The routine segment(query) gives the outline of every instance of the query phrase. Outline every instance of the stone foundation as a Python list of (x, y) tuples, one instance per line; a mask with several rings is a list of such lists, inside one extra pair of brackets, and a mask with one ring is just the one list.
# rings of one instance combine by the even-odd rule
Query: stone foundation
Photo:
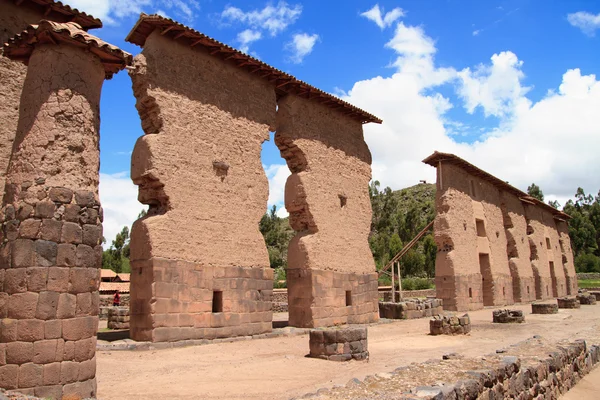
[(145, 262), (138, 261), (132, 264), (131, 282), (133, 290), (131, 292), (131, 336), (134, 340), (156, 342), (195, 339), (207, 339), (254, 335), (272, 331), (271, 297), (273, 281), (273, 271), (269, 268), (213, 267), (174, 260), (155, 258)]
[(580, 308), (581, 305), (579, 301), (576, 297), (563, 297), (557, 299), (558, 307), (558, 308), (567, 309), (575, 309)]
[(130, 317), (129, 308), (121, 307), (112, 307), (108, 309), (108, 323), (107, 325), (109, 329), (114, 329), (118, 330), (125, 329), (129, 329), (129, 325)]
[(533, 303), (532, 305), (531, 303), (532, 309), (532, 314), (554, 314), (558, 313), (558, 305), (555, 303)]
[(473, 275), (440, 276), (436, 276), (435, 280), (436, 284), (437, 296), (443, 300), (443, 304), (444, 310), (455, 311), (468, 311), (481, 309), (483, 306), (482, 280), (481, 274), (471, 274)]
[(522, 311), (516, 310), (502, 309), (504, 310), (497, 310), (493, 311), (493, 323), (521, 323), (525, 322), (525, 318)]
[(310, 357), (319, 358), (334, 361), (365, 360), (369, 357), (367, 337), (367, 328), (350, 327), (342, 329), (311, 330), (309, 335)]
[(398, 303), (386, 302), (379, 302), (379, 313), (381, 318), (396, 319), (412, 319), (430, 317), (443, 313), (442, 299), (429, 299), (425, 300), (413, 299), (406, 299), (407, 300)]
[(346, 324), (366, 324), (378, 321), (378, 273), (365, 274), (349, 273), (312, 269), (288, 269), (287, 274), (289, 299), (289, 325), (297, 327), (308, 327), (312, 328)]
[(470, 318), (468, 314), (464, 314), (461, 318), (454, 315), (438, 315), (433, 317), (430, 321), (430, 335), (457, 335), (470, 333), (471, 329)]
[(596, 303), (596, 296), (591, 294), (587, 292), (581, 292), (583, 293), (579, 293), (576, 297), (578, 301), (579, 301), (581, 305), (595, 305)]
[(600, 291), (592, 291), (588, 293), (590, 294), (590, 295), (595, 297), (597, 301), (600, 300)]

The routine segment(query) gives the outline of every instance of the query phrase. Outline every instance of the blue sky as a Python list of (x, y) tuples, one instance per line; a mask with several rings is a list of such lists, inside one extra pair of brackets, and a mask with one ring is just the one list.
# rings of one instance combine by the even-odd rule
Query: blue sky
[[(532, 181), (541, 186), (548, 198), (565, 202), (579, 186), (595, 194), (600, 188), (597, 157), (600, 141), (600, 2), (591, 0), (547, 1), (536, 0), (476, 1), (442, 0), (403, 1), (296, 1), (280, 2), (251, 1), (179, 0), (67, 0), (72, 5), (102, 19), (106, 27), (91, 32), (135, 55), (142, 50), (123, 41), (140, 13), (161, 13), (230, 45), (242, 49), (272, 65), (351, 102), (384, 119), (383, 125), (365, 125), (365, 137), (373, 154), (373, 176), (384, 185), (397, 189), (415, 184), (421, 179), (434, 180), (434, 170), (419, 162), (435, 150), (454, 152), (524, 190)], [(101, 194), (106, 216), (105, 233), (109, 241), (121, 225), (130, 224), (140, 210), (135, 188), (128, 179), (131, 149), (142, 132), (128, 75), (123, 71), (104, 84), (101, 107)], [(282, 207), (284, 182), (289, 172), (272, 141), (264, 143), (262, 160), (271, 184), (270, 203)]]

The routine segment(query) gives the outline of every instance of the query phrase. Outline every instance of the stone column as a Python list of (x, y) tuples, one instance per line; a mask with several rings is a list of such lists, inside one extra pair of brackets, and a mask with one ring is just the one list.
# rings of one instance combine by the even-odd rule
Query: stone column
[(79, 47), (60, 44), (38, 44), (28, 58), (28, 70), (21, 99), (17, 132), (7, 175), (6, 188), (1, 214), (3, 242), (1, 246), (0, 341), (0, 387), (42, 397), (57, 398), (75, 398), (96, 397), (96, 361), (95, 356), (101, 259), (102, 213), (98, 196), (99, 168), (99, 110), (100, 92), (105, 76), (103, 64), (97, 56)]
[(319, 327), (351, 323), (370, 323), (378, 320), (378, 277), (368, 242), (371, 220), (371, 209), (368, 186), (371, 175), (371, 154), (364, 140), (361, 121), (335, 111), (320, 103), (289, 94), (278, 101), (276, 143), (292, 174), (286, 182), (285, 204), (290, 216), (290, 225), (297, 232), (289, 245), (287, 275), (290, 325), (302, 327)]

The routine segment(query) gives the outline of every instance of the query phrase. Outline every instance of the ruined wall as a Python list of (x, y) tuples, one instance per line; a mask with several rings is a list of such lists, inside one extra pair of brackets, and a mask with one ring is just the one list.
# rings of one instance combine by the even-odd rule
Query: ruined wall
[[(556, 262), (562, 260), (561, 254), (556, 261), (553, 243), (558, 244), (558, 235), (551, 215), (535, 205), (525, 204), (525, 214), (528, 226), (527, 230), (530, 249), (530, 258), (535, 280), (536, 294), (536, 299), (548, 299), (566, 294), (566, 291), (559, 291), (558, 295), (554, 292), (562, 285), (565, 285), (564, 273)], [(550, 243), (550, 249), (547, 248), (547, 238)], [(551, 262), (554, 263), (554, 267), (551, 271)]]
[(147, 217), (133, 224), (131, 236), (131, 336), (137, 340), (166, 341), (259, 334), (271, 330), (271, 309), (272, 273), (264, 240), (257, 226), (266, 208), (269, 184), (260, 160), (261, 143), (267, 139), (275, 118), (276, 102), (274, 90), (268, 82), (213, 57), (203, 50), (195, 50), (153, 32), (146, 40), (143, 52), (134, 61), (135, 70), (130, 73), (145, 136), (139, 138), (133, 151), (131, 178), (139, 188), (139, 201), (150, 206)]
[(434, 235), (438, 251), (436, 259), (436, 283), (437, 297), (443, 299), (445, 309), (454, 311), (480, 309), (483, 305), (482, 276), (479, 266), (477, 233), (473, 209), (473, 201), (470, 194), (470, 183), (468, 175), (459, 168), (446, 164), (437, 167), (436, 214), (434, 225)]
[(95, 354), (101, 258), (102, 214), (98, 198), (99, 160), (99, 109), (100, 91), (105, 75), (103, 66), (95, 56), (76, 47), (38, 45), (31, 56), (20, 105), (18, 126), (13, 153), (8, 170), (1, 218), (3, 222), (3, 244), (0, 250), (2, 292), (0, 296), (1, 331), (0, 358), (4, 365), (0, 366), (0, 387), (51, 398), (79, 398), (96, 396)]
[(567, 290), (567, 295), (575, 295), (578, 291), (578, 279), (574, 264), (574, 260), (569, 233), (569, 228), (567, 222), (556, 221), (556, 224), (559, 236), (559, 247), (561, 254), (560, 256), (565, 275)]
[(519, 198), (507, 192), (502, 192), (502, 206), (504, 218), (504, 224), (507, 241), (507, 254), (509, 261), (509, 268), (512, 276), (513, 284), (513, 294), (515, 302), (527, 302), (536, 300), (535, 281), (531, 264), (529, 242), (527, 235), (527, 222), (525, 218), (525, 211), (522, 203)]
[(377, 274), (368, 242), (371, 219), (371, 209), (368, 191), (368, 183), (371, 177), (371, 156), (363, 137), (362, 123), (333, 111), (323, 105), (289, 94), (278, 102), (276, 142), (292, 173), (286, 182), (285, 204), (290, 216), (290, 223), (296, 234), (289, 244), (287, 277), (288, 282), (290, 325), (306, 327), (328, 326), (338, 324), (371, 322), (378, 319)]
[(9, 1), (0, 1), (0, 121), (3, 121), (0, 125), (0, 196), (4, 193), (5, 179), (17, 127), (19, 103), (27, 69), (23, 63), (10, 60), (2, 55), (3, 51), (2, 46), (10, 38), (24, 30), (28, 25), (39, 21), (43, 16), (24, 7), (20, 7)]
[(483, 306), (514, 304), (513, 291), (513, 278), (509, 265), (507, 249), (506, 213), (504, 209), (502, 194), (491, 184), (451, 164), (443, 164), (438, 169), (438, 190), (436, 196), (437, 215), (434, 228), (438, 252), (436, 260), (436, 287), (440, 298), (444, 299), (444, 308), (451, 310), (468, 310), (481, 308)]

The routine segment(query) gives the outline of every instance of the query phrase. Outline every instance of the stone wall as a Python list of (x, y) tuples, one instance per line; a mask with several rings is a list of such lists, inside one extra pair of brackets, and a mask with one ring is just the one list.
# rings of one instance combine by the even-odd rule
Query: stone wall
[(95, 372), (95, 354), (101, 258), (102, 216), (98, 195), (99, 163), (99, 108), (100, 92), (105, 75), (104, 68), (97, 57), (74, 46), (37, 45), (30, 59), (19, 110), (19, 122), (7, 175), (2, 214), (3, 228), (0, 279), (3, 283), (1, 308), (2, 322), (0, 353), (6, 364), (0, 367), (0, 386), (44, 397), (60, 398), (64, 396), (94, 397), (96, 391)]
[[(472, 310), (488, 306), (509, 305), (515, 302), (524, 302), (558, 297), (576, 293), (577, 285), (567, 224), (560, 219), (568, 217), (557, 211), (529, 200), (523, 200), (528, 194), (518, 195), (518, 189), (507, 187), (506, 183), (478, 169), (453, 155), (435, 153), (424, 162), (437, 167), (436, 217), (434, 227), (438, 253), (436, 260), (436, 283), (437, 297), (444, 299), (444, 307), (449, 310)], [(554, 217), (556, 213), (561, 214), (559, 219)]]
[(430, 317), (443, 313), (443, 301), (440, 299), (429, 299), (425, 300), (413, 299), (406, 299), (405, 301), (397, 302), (379, 302), (379, 313), (381, 318), (396, 319), (412, 319)]
[(123, 307), (108, 307), (108, 318), (107, 327), (110, 329), (129, 329), (130, 313), (129, 308)]
[(289, 244), (287, 277), (288, 283), (290, 326), (313, 327), (350, 323), (366, 323), (378, 320), (378, 286), (376, 270), (368, 242), (371, 219), (371, 209), (368, 191), (368, 183), (371, 177), (371, 156), (363, 137), (361, 122), (334, 111), (323, 105), (290, 94), (279, 100), (275, 141), (292, 174), (286, 182), (285, 204), (290, 216), (290, 225), (297, 232)]
[(467, 313), (460, 317), (450, 314), (445, 314), (441, 315), (435, 315), (430, 321), (430, 335), (460, 335), (469, 333), (471, 329), (470, 317)]
[(600, 273), (576, 273), (576, 278), (582, 280), (600, 280)]
[(334, 361), (365, 360), (369, 358), (367, 332), (367, 327), (349, 327), (344, 329), (339, 329), (331, 328), (324, 330), (311, 330), (309, 334), (309, 339), (310, 357), (319, 358)]
[(260, 158), (262, 141), (268, 140), (276, 111), (275, 92), (268, 82), (209, 55), (207, 50), (191, 48), (154, 32), (147, 39), (142, 53), (136, 57), (131, 75), (137, 107), (145, 134), (137, 140), (132, 157), (132, 179), (139, 188), (139, 201), (150, 206), (147, 217), (133, 223), (131, 237), (131, 335), (135, 340), (168, 341), (256, 334), (271, 331), (271, 297), (273, 273), (270, 267), (266, 247), (258, 226), (267, 202), (268, 183)]

